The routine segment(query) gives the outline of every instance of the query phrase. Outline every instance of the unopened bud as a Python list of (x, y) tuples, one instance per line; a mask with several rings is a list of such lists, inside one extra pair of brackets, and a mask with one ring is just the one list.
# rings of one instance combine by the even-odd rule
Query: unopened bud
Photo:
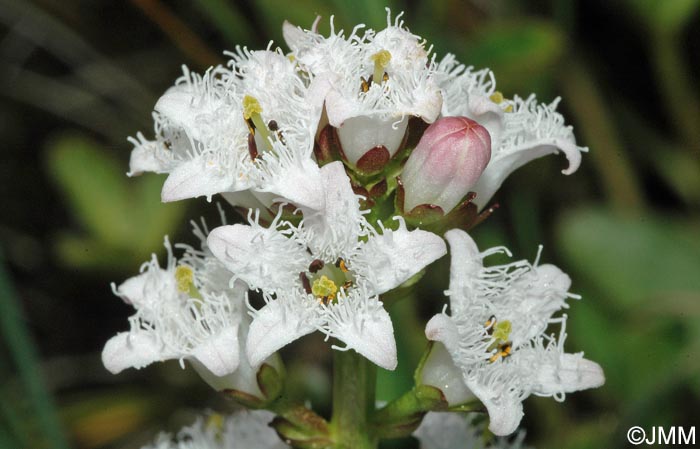
[(438, 120), (427, 128), (418, 144), (409, 157), (402, 172), (401, 179), (405, 190), (404, 211), (409, 212), (418, 205), (430, 205), (439, 206), (445, 214), (449, 213), (467, 194), (476, 183), (489, 162), (491, 155), (491, 140), (487, 129), (467, 117), (446, 117)]

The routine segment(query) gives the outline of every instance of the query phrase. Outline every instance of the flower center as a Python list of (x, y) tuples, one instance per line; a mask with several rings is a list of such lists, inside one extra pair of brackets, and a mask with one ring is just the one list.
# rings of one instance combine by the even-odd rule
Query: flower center
[(352, 286), (354, 277), (345, 264), (344, 259), (340, 258), (333, 264), (327, 264), (318, 258), (312, 261), (307, 272), (300, 273), (300, 277), (303, 286), (307, 294), (311, 294), (324, 304), (336, 303), (338, 298), (338, 294), (340, 290), (346, 291)]
[(387, 81), (389, 77), (385, 70), (389, 63), (392, 57), (391, 53), (387, 50), (381, 50), (371, 56), (370, 58), (374, 63), (374, 69), (373, 74), (366, 80), (361, 76), (361, 91), (365, 94), (368, 90), (373, 82), (381, 84), (383, 82)]
[(504, 359), (512, 354), (512, 342), (509, 340), (512, 327), (510, 320), (497, 321), (494, 315), (486, 321), (485, 325), (486, 331), (492, 341), (487, 350), (491, 355), (488, 359), (489, 363), (493, 363), (500, 359)]
[[(490, 100), (496, 104), (500, 104), (504, 101), (504, 97), (502, 93), (499, 91), (495, 91), (489, 98)], [(508, 105), (504, 110), (504, 112), (512, 112), (513, 108), (513, 106), (512, 105)]]
[(261, 114), (263, 110), (258, 100), (250, 95), (245, 95), (242, 101), (243, 115), (249, 130), (248, 141), (248, 148), (251, 159), (255, 160), (259, 154), (258, 149), (258, 145), (262, 145), (264, 150), (270, 151), (273, 149), (271, 145), (271, 139), (274, 137), (282, 143), (285, 143), (283, 136), (276, 121), (272, 120), (265, 124)]

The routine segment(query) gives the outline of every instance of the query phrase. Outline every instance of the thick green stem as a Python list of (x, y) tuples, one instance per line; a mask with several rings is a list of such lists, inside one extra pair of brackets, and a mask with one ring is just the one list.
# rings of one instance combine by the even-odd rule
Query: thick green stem
[(333, 394), (333, 408), (331, 426), (331, 430), (336, 449), (373, 449), (377, 447), (379, 441), (372, 431), (370, 420), (375, 408), (375, 395), (376, 369), (375, 365), (354, 351), (334, 351)]

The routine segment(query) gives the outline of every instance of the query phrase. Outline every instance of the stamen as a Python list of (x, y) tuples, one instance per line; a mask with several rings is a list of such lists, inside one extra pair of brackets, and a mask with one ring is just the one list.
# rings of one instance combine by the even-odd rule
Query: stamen
[(312, 290), (310, 282), (308, 278), (304, 272), (301, 272), (299, 275), (302, 285), (304, 289), (307, 294), (311, 294)]
[(309, 272), (314, 273), (315, 273), (322, 269), (325, 265), (323, 261), (319, 259), (315, 259), (310, 263), (309, 268)]
[(344, 259), (340, 258), (339, 257), (335, 264), (335, 266), (339, 268), (343, 273), (347, 273), (349, 271), (345, 263)]
[(498, 346), (498, 351), (493, 355), (489, 359), (489, 363), (493, 363), (500, 358), (504, 359), (510, 356), (512, 352), (512, 342), (506, 342)]
[[(499, 104), (503, 102), (505, 98), (504, 98), (503, 94), (499, 91), (495, 91), (489, 98), (490, 98), (490, 100), (497, 104)], [(511, 112), (513, 111), (513, 107), (512, 105), (508, 105), (504, 110), (504, 112)]]
[(245, 95), (242, 101), (243, 111), (243, 115), (249, 129), (250, 134), (254, 136), (256, 132), (259, 132), (263, 141), (270, 150), (269, 139), (271, 135), (268, 128), (263, 121), (261, 114), (263, 110), (258, 100), (250, 95)]
[(365, 80), (365, 78), (363, 77), (361, 77), (361, 91), (364, 93), (368, 92), (372, 78), (371, 75), (369, 79), (370, 80)]
[(384, 80), (385, 70), (391, 60), (392, 56), (390, 52), (386, 50), (380, 50), (380, 51), (372, 55), (371, 59), (374, 63), (374, 67), (373, 78), (374, 82), (378, 82), (378, 80)]
[(504, 97), (502, 93), (499, 91), (495, 91), (489, 98), (490, 98), (490, 100), (497, 104), (499, 104), (504, 101)]

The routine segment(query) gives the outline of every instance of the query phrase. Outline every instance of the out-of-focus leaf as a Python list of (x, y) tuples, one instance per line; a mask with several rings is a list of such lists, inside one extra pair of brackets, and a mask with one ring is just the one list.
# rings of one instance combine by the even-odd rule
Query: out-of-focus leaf
[(144, 427), (147, 422), (156, 416), (158, 400), (142, 393), (110, 391), (104, 394), (84, 395), (62, 408), (61, 412), (72, 437), (81, 447), (101, 447)]
[(700, 291), (700, 241), (697, 227), (653, 216), (641, 216), (621, 218), (596, 210), (579, 210), (565, 216), (559, 223), (558, 236), (559, 244), (571, 267), (590, 281), (598, 291), (606, 293), (607, 299), (622, 307), (632, 306), (666, 295)]
[(462, 45), (462, 49), (459, 53), (465, 63), (479, 68), (488, 67), (496, 73), (498, 89), (507, 93), (531, 92), (533, 84), (542, 84), (548, 81), (553, 67), (564, 51), (564, 35), (553, 23), (544, 21), (503, 21), (486, 24), (482, 27)]
[(192, 5), (202, 11), (217, 28), (230, 44), (237, 45), (246, 43), (245, 36), (250, 35), (251, 31), (251, 24), (246, 21), (241, 15), (233, 2), (228, 2), (225, 0), (197, 0)]
[(675, 32), (680, 30), (693, 16), (697, 10), (700, 3), (696, 0), (627, 0), (626, 3), (633, 12), (650, 27), (662, 32)]
[(63, 137), (51, 145), (48, 154), (48, 163), (51, 174), (65, 193), (72, 211), (95, 237), (117, 245), (125, 243), (131, 238), (129, 222), (121, 216), (128, 207), (127, 187), (123, 180), (125, 170), (120, 170), (118, 162), (96, 148), (95, 144), (84, 138), (75, 135)]
[(162, 204), (160, 200), (161, 176), (149, 175), (134, 179), (127, 178), (121, 163), (109, 155), (105, 149), (83, 136), (75, 134), (63, 136), (53, 141), (48, 147), (47, 160), (48, 171), (64, 194), (69, 207), (76, 219), (85, 229), (87, 235), (63, 234), (56, 241), (56, 247), (61, 261), (69, 265), (87, 268), (120, 269), (140, 262), (152, 252), (159, 249), (164, 235), (173, 232), (183, 216), (185, 206), (181, 203)]

